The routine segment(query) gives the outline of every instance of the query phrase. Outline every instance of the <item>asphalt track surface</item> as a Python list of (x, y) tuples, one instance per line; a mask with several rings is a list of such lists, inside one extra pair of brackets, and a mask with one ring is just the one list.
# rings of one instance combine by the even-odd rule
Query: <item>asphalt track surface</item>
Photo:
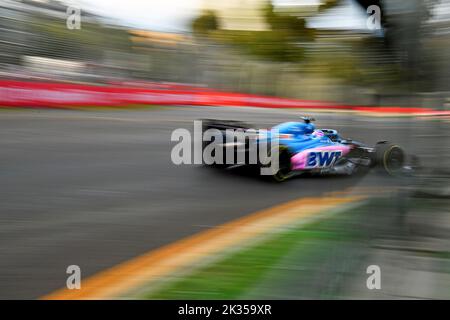
[[(170, 152), (175, 143), (170, 141), (171, 132), (177, 128), (193, 129), (193, 119), (211, 118), (244, 120), (265, 128), (277, 123), (294, 119), (299, 115), (299, 111), (249, 108), (168, 107), (143, 110), (119, 111), (39, 110), (1, 111), (0, 117), (0, 299), (34, 299), (65, 286), (67, 265), (80, 265), (84, 277), (166, 244), (264, 208), (302, 197), (313, 196), (350, 187), (379, 186), (395, 183), (392, 179), (373, 174), (360, 178), (298, 178), (278, 185), (238, 173), (191, 165), (177, 166), (171, 163)], [(426, 122), (422, 120), (363, 117), (346, 114), (315, 114), (319, 126), (339, 129), (343, 135), (370, 143), (387, 138), (407, 146), (413, 153), (426, 146), (412, 143), (409, 134), (412, 129), (427, 131)]]

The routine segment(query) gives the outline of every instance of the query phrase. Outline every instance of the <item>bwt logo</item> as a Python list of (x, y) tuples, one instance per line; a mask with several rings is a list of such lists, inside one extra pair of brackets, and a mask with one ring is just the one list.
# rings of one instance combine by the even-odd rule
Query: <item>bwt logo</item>
[(338, 158), (342, 155), (342, 151), (319, 151), (317, 152), (311, 152), (308, 154), (307, 163), (306, 167), (310, 168), (314, 168), (319, 167), (319, 168), (326, 167), (330, 166), (335, 163)]

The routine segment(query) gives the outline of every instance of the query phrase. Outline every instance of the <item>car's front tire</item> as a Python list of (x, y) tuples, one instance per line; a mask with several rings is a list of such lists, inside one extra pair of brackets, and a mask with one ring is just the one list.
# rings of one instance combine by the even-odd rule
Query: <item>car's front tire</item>
[(384, 171), (390, 175), (395, 175), (399, 173), (403, 167), (405, 162), (405, 154), (402, 148), (395, 144), (388, 142), (381, 142), (376, 144), (375, 150), (375, 154), (376, 164), (381, 167)]

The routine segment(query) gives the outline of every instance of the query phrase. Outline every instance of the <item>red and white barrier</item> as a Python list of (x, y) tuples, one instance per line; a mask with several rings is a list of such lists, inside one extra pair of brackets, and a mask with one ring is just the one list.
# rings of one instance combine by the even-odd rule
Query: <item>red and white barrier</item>
[[(191, 86), (174, 85), (154, 86), (121, 86), (113, 85), (103, 86), (57, 83), (48, 83), (4, 80), (0, 80), (0, 106), (15, 107), (55, 107), (82, 106), (127, 106), (133, 104), (176, 105), (232, 106), (245, 106), (271, 108), (293, 108), (347, 110), (352, 111), (390, 113), (423, 114), (439, 112), (428, 108), (380, 107), (350, 106), (318, 101), (290, 99), (274, 97), (216, 91), (209, 89)], [(449, 112), (441, 112), (447, 114)]]

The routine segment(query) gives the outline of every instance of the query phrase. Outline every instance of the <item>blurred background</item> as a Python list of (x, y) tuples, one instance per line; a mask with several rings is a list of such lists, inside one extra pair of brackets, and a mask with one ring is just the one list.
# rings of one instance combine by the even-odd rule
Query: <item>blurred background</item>
[[(144, 80), (187, 83), (236, 92), (263, 94), (304, 99), (317, 99), (369, 105), (443, 106), (448, 90), (448, 54), (449, 5), (447, 1), (367, 1), (339, 0), (271, 1), (263, 0), (231, 1), (224, 3), (196, 0), (179, 3), (175, 1), (133, 1), (129, 6), (116, 1), (16, 1), (2, 0), (1, 5), (1, 39), (2, 45), (0, 64), (3, 77), (44, 79), (101, 83), (111, 81)], [(70, 4), (81, 9), (81, 29), (69, 30), (64, 22), (68, 18), (67, 9)], [(368, 14), (365, 9), (372, 5), (378, 5), (381, 11), (379, 24), (373, 23), (374, 30), (368, 29)]]
[[(219, 265), (200, 263), (191, 277), (177, 274), (158, 279), (158, 289), (148, 288), (121, 296), (136, 298), (261, 298), (289, 299), (310, 298), (422, 298), (450, 299), (449, 139), (450, 73), (450, 0), (230, 0), (226, 1), (178, 0), (85, 0), (0, 0), (0, 190), (0, 298), (37, 298), (65, 285), (65, 265), (79, 263), (88, 276), (148, 251), (281, 202), (350, 188), (358, 194), (366, 187), (390, 190), (388, 194), (370, 189), (368, 201), (333, 218), (299, 228), (287, 227), (283, 234), (263, 239), (264, 247), (247, 247), (236, 253), (216, 256)], [(191, 167), (177, 167), (170, 163), (170, 132), (179, 127), (191, 128), (193, 120), (206, 117), (243, 120), (265, 128), (305, 113), (314, 115), (323, 127), (337, 128), (346, 136), (370, 143), (386, 139), (400, 143), (408, 152), (420, 157), (422, 170), (407, 177), (388, 179), (375, 175), (354, 179), (298, 179), (278, 187), (236, 174), (229, 175)], [(54, 110), (38, 100), (52, 92), (49, 102), (60, 98), (67, 88), (78, 94), (99, 93), (92, 103), (81, 103), (82, 107), (109, 106), (104, 100), (109, 91), (129, 95), (111, 109)], [(259, 109), (237, 104), (245, 108), (207, 107), (213, 93), (235, 97), (286, 99), (307, 109)], [(387, 270), (385, 291), (367, 291), (365, 287), (365, 266), (374, 263)], [(337, 111), (338, 107), (374, 107), (374, 115)], [(202, 97), (201, 108), (176, 97), (180, 92)], [(137, 93), (158, 95), (160, 103), (138, 102)], [(68, 107), (81, 104), (64, 96), (57, 106)], [(396, 111), (387, 116), (381, 112), (384, 106)], [(313, 108), (317, 104), (328, 108), (325, 113)]]

